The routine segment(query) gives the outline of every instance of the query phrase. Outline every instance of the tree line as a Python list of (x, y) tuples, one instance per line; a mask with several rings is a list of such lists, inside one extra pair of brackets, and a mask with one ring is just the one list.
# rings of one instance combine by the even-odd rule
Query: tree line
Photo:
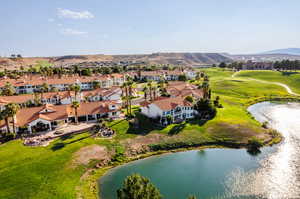
[[(273, 69), (280, 71), (293, 71), (300, 70), (300, 60), (290, 60), (286, 59), (284, 60), (272, 62), (264, 62), (267, 63), (265, 64), (270, 63), (273, 67)], [(236, 62), (229, 63), (221, 62), (220, 64), (216, 65), (214, 63), (213, 67), (226, 68), (230, 68), (238, 70), (241, 70), (245, 64), (247, 64), (246, 62), (242, 62), (234, 61)], [(253, 62), (253, 66), (255, 67), (255, 62)], [(264, 63), (263, 61), (262, 63)]]
[(127, 65), (109, 66), (105, 66), (85, 67), (78, 64), (74, 64), (70, 66), (66, 67), (60, 66), (55, 66), (51, 63), (47, 61), (37, 61), (36, 65), (32, 65), (25, 69), (22, 65), (19, 70), (9, 70), (5, 69), (0, 72), (0, 77), (6, 76), (10, 78), (16, 79), (24, 75), (30, 75), (39, 74), (45, 77), (50, 77), (54, 75), (58, 75), (60, 79), (64, 75), (69, 75), (90, 76), (93, 74), (103, 74), (101, 75), (116, 73), (122, 73), (132, 71), (154, 71), (159, 69), (166, 70), (174, 70), (178, 68), (181, 69), (184, 67), (180, 66), (175, 66), (167, 64), (165, 65)]

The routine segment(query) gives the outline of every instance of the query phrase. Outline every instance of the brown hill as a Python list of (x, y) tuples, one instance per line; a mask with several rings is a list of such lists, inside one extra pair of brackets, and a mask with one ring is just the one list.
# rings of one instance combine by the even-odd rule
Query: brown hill
[(13, 58), (15, 59), (7, 58), (0, 58), (0, 70), (4, 70), (4, 68), (11, 70), (17, 69), (22, 66), (25, 68), (35, 65), (38, 61), (48, 61), (56, 66), (72, 64), (76, 63), (89, 62), (110, 62), (114, 63), (125, 62), (139, 63), (156, 64), (164, 64), (183, 65), (187, 65), (191, 66), (196, 65), (205, 65), (214, 64), (222, 62), (229, 62), (233, 60), (221, 54), (215, 53), (154, 53), (152, 54), (123, 55), (105, 55), (101, 54), (95, 55), (73, 55), (54, 57), (39, 57)]

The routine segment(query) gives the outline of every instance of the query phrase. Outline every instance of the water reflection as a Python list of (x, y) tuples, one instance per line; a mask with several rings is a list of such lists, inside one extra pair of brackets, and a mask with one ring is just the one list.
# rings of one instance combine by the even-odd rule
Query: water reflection
[(300, 105), (292, 103), (290, 104), (278, 104), (265, 106), (257, 105), (257, 107), (253, 106), (249, 111), (260, 121), (268, 121), (271, 127), (281, 132), (285, 138), (284, 142), (277, 147), (275, 153), (270, 153), (268, 157), (261, 160), (260, 164), (261, 166), (255, 171), (245, 172), (241, 169), (237, 169), (230, 174), (226, 183), (225, 184), (227, 191), (223, 198), (238, 198), (242, 199), (246, 196), (253, 198), (282, 199), (300, 198)]

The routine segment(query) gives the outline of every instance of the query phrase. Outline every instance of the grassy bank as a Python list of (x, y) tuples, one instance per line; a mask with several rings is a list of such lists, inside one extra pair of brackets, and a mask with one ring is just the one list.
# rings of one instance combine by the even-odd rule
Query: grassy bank
[[(133, 129), (129, 122), (125, 120), (114, 121), (108, 124), (112, 128), (118, 133), (113, 139), (94, 139), (87, 133), (59, 139), (53, 142), (48, 147), (26, 147), (18, 140), (9, 142), (0, 146), (0, 198), (12, 199), (17, 198), (77, 198), (79, 192), (82, 198), (95, 198), (95, 184), (95, 180), (105, 172), (109, 168), (94, 170), (93, 169), (97, 162), (92, 159), (89, 164), (74, 164), (75, 155), (85, 147), (92, 146), (98, 146), (106, 148), (110, 152), (119, 147), (124, 148), (130, 147), (132, 143), (148, 143), (149, 139), (158, 136), (154, 143), (150, 143), (152, 146), (160, 147), (164, 146), (183, 147), (195, 146), (203, 144), (229, 143), (240, 144), (244, 144), (253, 136), (263, 139), (269, 137), (266, 130), (248, 113), (246, 109), (248, 105), (259, 101), (278, 98), (296, 99), (287, 93), (285, 89), (277, 85), (259, 83), (255, 81), (251, 81), (242, 76), (232, 77), (233, 72), (220, 69), (204, 69), (210, 78), (210, 85), (213, 91), (213, 97), (220, 96), (220, 101), (224, 108), (219, 108), (215, 119), (208, 121), (196, 121), (184, 122), (180, 124), (172, 124), (165, 128), (154, 128), (150, 124), (143, 123), (143, 128), (139, 129)], [(288, 84), (297, 87), (298, 78), (295, 78), (292, 83)], [(149, 153), (141, 157), (156, 154), (154, 153)], [(87, 171), (92, 172), (91, 175), (86, 175)], [(300, 86), (294, 89), (300, 89)]]

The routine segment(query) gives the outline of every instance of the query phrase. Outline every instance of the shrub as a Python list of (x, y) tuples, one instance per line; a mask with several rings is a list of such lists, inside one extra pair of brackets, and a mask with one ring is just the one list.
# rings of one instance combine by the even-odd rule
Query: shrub
[(115, 149), (115, 153), (112, 158), (111, 160), (114, 162), (122, 162), (126, 160), (125, 153), (125, 151), (123, 147), (119, 146), (118, 145)]
[(255, 137), (253, 137), (249, 140), (248, 141), (248, 145), (250, 149), (258, 149), (263, 146), (263, 142), (259, 139)]
[(262, 123), (262, 127), (266, 129), (268, 128), (268, 122), (266, 121)]

